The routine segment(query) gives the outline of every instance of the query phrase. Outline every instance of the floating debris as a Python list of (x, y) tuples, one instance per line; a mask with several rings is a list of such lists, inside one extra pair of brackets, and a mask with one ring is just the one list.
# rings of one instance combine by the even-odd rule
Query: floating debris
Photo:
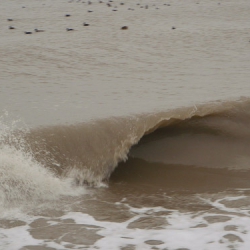
[(128, 28), (128, 26), (123, 26), (122, 25), (121, 30), (127, 30)]
[(44, 32), (44, 30), (36, 29), (33, 30), (36, 32)]

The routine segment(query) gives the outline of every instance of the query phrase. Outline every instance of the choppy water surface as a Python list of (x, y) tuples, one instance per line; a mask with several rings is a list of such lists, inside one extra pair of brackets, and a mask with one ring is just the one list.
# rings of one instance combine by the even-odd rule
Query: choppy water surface
[[(0, 249), (38, 250), (43, 249), (193, 249), (249, 249), (250, 221), (250, 166), (249, 59), (249, 29), (248, 20), (250, 5), (248, 1), (170, 1), (108, 2), (94, 2), (49, 0), (39, 1), (26, 0), (21, 3), (17, 1), (1, 2), (0, 59), (0, 105), (1, 109), (0, 130)], [(44, 30), (44, 32), (34, 32), (35, 28)], [(125, 24), (129, 29), (120, 30)], [(90, 26), (82, 26), (84, 21)], [(65, 31), (70, 27), (75, 31)], [(11, 25), (16, 29), (7, 29)], [(24, 31), (33, 32), (27, 35)]]

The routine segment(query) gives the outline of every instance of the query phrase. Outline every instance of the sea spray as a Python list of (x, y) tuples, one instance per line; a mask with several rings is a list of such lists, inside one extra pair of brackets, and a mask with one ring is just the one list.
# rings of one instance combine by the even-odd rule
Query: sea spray
[(16, 121), (9, 123), (5, 122), (6, 118), (9, 115), (7, 113), (0, 118), (0, 207), (16, 207), (24, 205), (28, 203), (30, 205), (35, 205), (41, 203), (42, 201), (55, 200), (59, 198), (63, 195), (78, 195), (83, 192), (83, 188), (79, 189), (72, 185), (72, 179), (68, 178), (60, 178), (54, 174), (51, 170), (41, 163), (37, 161), (35, 156), (25, 139), (25, 136), (29, 131), (28, 127), (20, 129), (20, 122)]

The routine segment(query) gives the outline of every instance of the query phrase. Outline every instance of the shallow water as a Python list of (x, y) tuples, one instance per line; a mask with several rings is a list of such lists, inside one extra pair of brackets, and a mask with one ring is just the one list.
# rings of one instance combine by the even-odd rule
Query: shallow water
[[(221, 2), (208, 0), (204, 1), (127, 1), (122, 5), (116, 1), (110, 2), (111, 8), (104, 2), (94, 1), (90, 4), (77, 1), (26, 0), (0, 3), (2, 12), (1, 21), (3, 27), (0, 31), (0, 104), (1, 110), (0, 129), (0, 249), (16, 250), (65, 249), (193, 249), (249, 249), (250, 191), (249, 127), (250, 121), (249, 76), (249, 33), (248, 20), (250, 5), (246, 0)], [(36, 27), (45, 32), (33, 32)], [(32, 31), (32, 35), (26, 35), (23, 31)], [(129, 26), (127, 30), (119, 29), (125, 25)], [(90, 26), (83, 26), (82, 22), (88, 22)], [(16, 29), (7, 29), (12, 24)], [(67, 32), (66, 28), (76, 29)]]

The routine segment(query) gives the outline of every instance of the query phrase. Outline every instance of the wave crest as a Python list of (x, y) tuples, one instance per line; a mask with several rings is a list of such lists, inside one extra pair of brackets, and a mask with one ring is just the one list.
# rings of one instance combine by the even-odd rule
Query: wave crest
[[(53, 199), (58, 196), (72, 192), (72, 186), (85, 184), (94, 186), (98, 186), (107, 181), (114, 170), (121, 161), (126, 161), (128, 157), (141, 157), (141, 152), (144, 144), (151, 143), (150, 150), (155, 151), (152, 141), (165, 139), (169, 142), (176, 146), (176, 152), (170, 151), (164, 154), (176, 154), (174, 159), (183, 159), (184, 164), (187, 158), (184, 157), (183, 151), (179, 150), (179, 145), (184, 145), (183, 141), (175, 138), (180, 138), (183, 133), (187, 134), (188, 145), (192, 144), (192, 134), (201, 134), (208, 138), (203, 144), (214, 139), (214, 135), (220, 135), (213, 143), (223, 142), (220, 147), (225, 155), (229, 155), (234, 147), (229, 148), (225, 145), (239, 145), (238, 150), (235, 155), (239, 160), (235, 166), (241, 161), (245, 165), (249, 160), (248, 153), (250, 134), (249, 130), (250, 120), (250, 101), (247, 97), (238, 101), (218, 102), (171, 110), (120, 118), (113, 117), (88, 123), (78, 124), (68, 126), (64, 125), (37, 128), (30, 130), (18, 130), (1, 122), (0, 149), (0, 179), (1, 201), (14, 200), (18, 201), (32, 198), (34, 201), (40, 199)], [(190, 163), (199, 164), (206, 160), (208, 164), (218, 164), (209, 160), (204, 156), (208, 153), (204, 151), (196, 158), (201, 160)], [(171, 157), (167, 157), (166, 163), (177, 163)], [(146, 156), (150, 154), (145, 150), (143, 158), (149, 160)], [(168, 129), (167, 134), (155, 132)], [(159, 156), (155, 161), (161, 161)], [(198, 141), (204, 137), (200, 136)], [(229, 162), (227, 158), (225, 165)], [(223, 165), (223, 161), (218, 162)]]

